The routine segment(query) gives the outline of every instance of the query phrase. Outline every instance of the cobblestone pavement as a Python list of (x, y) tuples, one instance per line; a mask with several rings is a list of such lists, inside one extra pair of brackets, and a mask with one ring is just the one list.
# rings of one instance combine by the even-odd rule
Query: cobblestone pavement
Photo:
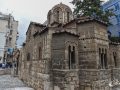
[(1, 75), (0, 78), (0, 90), (34, 90), (28, 87), (20, 80), (16, 77), (13, 77), (9, 75)]
[[(12, 77), (11, 75), (0, 75), (0, 90), (33, 90), (33, 89), (28, 87), (20, 80), (16, 77)], [(113, 90), (120, 90), (120, 86), (117, 86), (112, 89)]]
[(115, 87), (111, 90), (120, 90), (120, 86), (116, 86), (118, 87)]

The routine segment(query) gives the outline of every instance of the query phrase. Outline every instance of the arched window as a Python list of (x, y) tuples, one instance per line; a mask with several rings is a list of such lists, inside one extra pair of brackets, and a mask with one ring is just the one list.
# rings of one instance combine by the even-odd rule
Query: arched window
[(99, 48), (99, 69), (101, 66), (101, 48)]
[(42, 50), (40, 46), (38, 49), (39, 50), (38, 55), (39, 53), (38, 57), (40, 61), (42, 58)]
[(117, 56), (115, 52), (113, 52), (113, 56), (114, 62), (115, 67), (117, 67)]
[(105, 49), (104, 56), (104, 67), (107, 68), (107, 49)]
[(30, 53), (27, 53), (27, 61), (31, 61), (30, 60), (31, 56), (30, 58)]
[(71, 46), (73, 47), (69, 46), (68, 49), (68, 55), (69, 65), (69, 69), (74, 69), (75, 67), (75, 62), (76, 64), (75, 60), (76, 62), (75, 57), (75, 46)]
[(71, 67), (71, 46), (69, 46), (68, 49), (68, 54), (69, 66), (69, 70)]
[(102, 47), (101, 58), (101, 67), (103, 70), (104, 66), (104, 49)]
[(107, 49), (105, 49), (101, 48), (103, 49), (99, 48), (99, 60), (100, 66), (103, 70), (103, 68), (107, 68)]
[(71, 54), (71, 63), (74, 64), (75, 64), (75, 47), (73, 46)]
[(59, 22), (59, 13), (61, 12), (57, 11), (57, 22)]
[(69, 22), (70, 18), (69, 20), (70, 16), (69, 18), (70, 13), (68, 11), (67, 14), (67, 22)]

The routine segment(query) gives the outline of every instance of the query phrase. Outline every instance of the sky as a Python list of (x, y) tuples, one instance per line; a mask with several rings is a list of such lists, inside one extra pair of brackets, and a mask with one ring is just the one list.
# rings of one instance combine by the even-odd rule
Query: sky
[[(69, 6), (73, 11), (74, 6), (70, 3), (72, 0), (0, 0), (0, 12), (5, 13), (3, 14), (7, 14), (11, 13), (14, 16), (15, 20), (19, 21), (18, 31), (19, 33), (19, 38), (17, 42), (18, 42), (18, 46), (21, 46), (24, 41), (25, 41), (25, 37), (27, 29), (29, 25), (30, 21), (41, 23), (45, 23), (43, 22), (47, 20), (47, 14), (50, 9), (55, 5), (60, 3), (61, 2)], [(108, 0), (103, 0), (106, 1)]]

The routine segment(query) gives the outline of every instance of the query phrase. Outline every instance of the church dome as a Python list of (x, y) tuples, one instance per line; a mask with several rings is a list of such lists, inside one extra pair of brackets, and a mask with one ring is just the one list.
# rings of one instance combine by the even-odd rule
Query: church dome
[(72, 11), (69, 6), (68, 6), (64, 4), (61, 3), (56, 5), (48, 12), (47, 19), (49, 25), (55, 22), (64, 24), (68, 22), (73, 19), (73, 16)]

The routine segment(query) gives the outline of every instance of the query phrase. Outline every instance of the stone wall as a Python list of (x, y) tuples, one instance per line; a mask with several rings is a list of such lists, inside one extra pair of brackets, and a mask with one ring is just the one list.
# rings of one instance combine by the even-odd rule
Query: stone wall
[(89, 23), (78, 24), (77, 27), (79, 35), (80, 35), (79, 40), (79, 56), (80, 64), (79, 62), (80, 68), (85, 69), (98, 69), (100, 66), (99, 48), (102, 49), (106, 49), (106, 50), (108, 54), (109, 48), (109, 44), (107, 34), (106, 26), (99, 24), (95, 22), (87, 22)]
[(120, 69), (118, 68), (114, 68), (112, 71), (112, 80), (118, 80), (120, 83)]
[[(62, 26), (61, 24), (56, 23), (55, 22), (53, 26), (47, 25), (50, 27), (43, 28), (36, 27), (36, 25), (31, 25), (29, 28), (27, 33), (26, 44), (23, 48), (21, 52), (21, 58), (19, 70), (20, 70), (19, 75), (20, 78), (27, 84), (32, 87), (36, 90), (112, 90), (109, 86), (109, 84), (113, 78), (115, 78), (119, 77), (119, 69), (114, 67), (114, 61), (112, 55), (115, 50), (117, 55), (117, 61), (119, 64), (120, 55), (119, 54), (120, 49), (119, 45), (115, 46), (113, 45), (109, 45), (109, 42), (107, 34), (107, 28), (105, 24), (101, 22), (93, 20), (88, 21), (88, 20), (83, 23), (80, 23), (75, 20), (74, 20)], [(104, 67), (102, 67), (102, 64), (104, 64)], [(74, 63), (71, 61), (74, 60)], [(41, 48), (40, 50), (38, 49)], [(40, 53), (41, 50), (41, 55)], [(106, 62), (106, 67), (105, 65)]]
[[(84, 70), (80, 70), (79, 73), (80, 87), (81, 90), (103, 90), (102, 88), (107, 88), (105, 89), (104, 90), (110, 90), (109, 83), (111, 80), (111, 70), (98, 70), (92, 69), (90, 70), (86, 69), (82, 69)], [(89, 88), (90, 89), (85, 89), (85, 88)]]
[[(19, 71), (20, 79), (21, 79), (29, 86), (33, 87), (36, 90), (46, 90), (50, 89), (51, 85), (50, 81), (50, 77), (49, 70), (50, 72), (50, 67), (49, 67), (50, 65), (48, 64), (50, 60), (49, 49), (49, 40), (48, 35), (47, 33), (49, 32), (45, 32), (44, 34), (37, 36), (39, 37), (34, 37), (32, 36), (30, 40), (27, 40), (26, 44), (23, 48), (21, 52), (23, 53), (21, 53), (21, 57), (20, 61), (21, 59), (20, 65), (22, 65), (18, 68), (22, 71), (20, 73)], [(39, 47), (41, 47), (41, 58), (39, 58)], [(28, 61), (27, 54), (30, 53), (30, 58)], [(29, 39), (28, 36), (27, 39)]]
[[(78, 74), (78, 70), (53, 70), (53, 78), (54, 84), (53, 82), (54, 89), (56, 86), (59, 87), (59, 90), (79, 90), (79, 81)], [(55, 88), (54, 90), (56, 90)]]
[(0, 75), (12, 74), (11, 73), (11, 69), (6, 69), (8, 68), (4, 69), (0, 69)]

